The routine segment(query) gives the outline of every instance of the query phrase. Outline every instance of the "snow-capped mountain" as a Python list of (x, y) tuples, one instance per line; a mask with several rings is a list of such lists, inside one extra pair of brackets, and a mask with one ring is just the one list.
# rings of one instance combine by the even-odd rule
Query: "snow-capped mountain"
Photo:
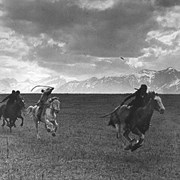
[[(180, 72), (173, 68), (169, 67), (169, 68), (162, 70), (158, 71), (145, 69), (133, 74), (99, 78), (95, 77), (82, 81), (74, 81), (66, 82), (66, 80), (58, 76), (54, 76), (42, 79), (41, 81), (37, 81), (27, 80), (19, 83), (16, 79), (10, 79), (8, 78), (4, 79), (0, 79), (0, 93), (10, 93), (13, 89), (17, 90), (18, 89), (22, 92), (29, 93), (32, 88), (37, 85), (46, 85), (55, 87), (55, 90), (52, 92), (59, 93), (126, 93), (135, 92), (134, 88), (138, 88), (142, 84), (147, 84), (149, 90), (153, 90), (159, 93), (169, 93), (176, 94), (180, 93)], [(41, 88), (37, 88), (32, 92), (36, 93), (41, 91)]]
[(173, 68), (169, 67), (169, 68), (162, 70), (158, 71), (145, 69), (138, 72), (138, 73), (127, 75), (112, 77), (108, 77), (98, 78), (94, 77), (83, 81), (73, 81), (66, 83), (60, 87), (57, 91), (63, 93), (125, 93), (134, 92), (134, 88), (138, 88), (142, 84), (147, 84), (149, 90), (153, 90), (159, 93), (180, 93), (180, 72)]

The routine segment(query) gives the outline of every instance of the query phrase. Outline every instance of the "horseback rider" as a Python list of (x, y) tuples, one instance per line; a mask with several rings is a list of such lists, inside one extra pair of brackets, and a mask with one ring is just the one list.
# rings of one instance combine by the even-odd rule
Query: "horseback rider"
[(146, 84), (142, 84), (140, 88), (135, 90), (137, 90), (137, 91), (125, 98), (125, 99), (121, 104), (121, 106), (125, 104), (124, 103), (128, 100), (133, 97), (135, 97), (135, 99), (131, 101), (131, 102), (127, 105), (131, 107), (130, 109), (130, 113), (126, 119), (125, 118), (125, 122), (128, 128), (131, 124), (131, 120), (133, 116), (135, 111), (140, 107), (143, 107), (145, 104), (145, 98), (147, 94), (147, 86)]
[(12, 90), (12, 93), (3, 99), (0, 103), (5, 102), (7, 100), (8, 100), (6, 104), (5, 112), (4, 113), (6, 117), (7, 111), (7, 110), (9, 106), (10, 105), (17, 101), (17, 95), (15, 90)]
[(39, 108), (37, 116), (40, 122), (41, 118), (41, 115), (43, 111), (45, 104), (46, 106), (47, 101), (51, 94), (51, 92), (55, 89), (52, 87), (50, 87), (44, 90), (44, 89), (41, 90), (42, 94), (38, 102), (37, 101), (37, 106), (38, 104)]

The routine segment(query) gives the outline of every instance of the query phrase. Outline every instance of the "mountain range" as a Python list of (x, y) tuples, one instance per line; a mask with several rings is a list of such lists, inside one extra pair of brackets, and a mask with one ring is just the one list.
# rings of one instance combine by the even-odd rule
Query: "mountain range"
[[(52, 92), (59, 93), (126, 93), (135, 92), (134, 88), (138, 88), (142, 84), (147, 84), (149, 90), (154, 90), (155, 92), (169, 94), (176, 94), (180, 93), (180, 71), (170, 67), (169, 68), (157, 71), (153, 70), (144, 69), (136, 73), (127, 75), (114, 76), (104, 77), (100, 78), (94, 77), (81, 81), (76, 81), (78, 80), (68, 82), (64, 79), (58, 76), (55, 76), (43, 79), (44, 80), (34, 82), (30, 80), (22, 81), (24, 82), (18, 82), (15, 78), (10, 79), (8, 78), (4, 79), (0, 79), (0, 93), (9, 93), (13, 89), (19, 89), (23, 92), (28, 93), (33, 86), (41, 84), (55, 87), (55, 90)], [(41, 92), (38, 88), (35, 92)]]
[(175, 69), (171, 67), (159, 71), (144, 69), (136, 73), (128, 75), (115, 76), (98, 78), (94, 77), (91, 78), (83, 81), (74, 81), (68, 82), (59, 87), (58, 91), (64, 93), (68, 92), (69, 93), (126, 93), (135, 92), (134, 88), (138, 88), (141, 84), (145, 84), (148, 86), (148, 90), (154, 90), (155, 92), (167, 94), (176, 94), (180, 93), (180, 72)]

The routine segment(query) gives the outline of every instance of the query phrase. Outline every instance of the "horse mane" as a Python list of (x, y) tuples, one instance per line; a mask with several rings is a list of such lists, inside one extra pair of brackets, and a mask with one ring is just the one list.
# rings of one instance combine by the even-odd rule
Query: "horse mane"
[(148, 103), (150, 99), (154, 99), (157, 94), (157, 93), (154, 92), (156, 91), (148, 91), (147, 96), (145, 98), (145, 103)]
[(154, 98), (157, 94), (156, 95), (155, 91), (150, 91), (147, 93), (147, 97), (151, 98), (155, 99)]

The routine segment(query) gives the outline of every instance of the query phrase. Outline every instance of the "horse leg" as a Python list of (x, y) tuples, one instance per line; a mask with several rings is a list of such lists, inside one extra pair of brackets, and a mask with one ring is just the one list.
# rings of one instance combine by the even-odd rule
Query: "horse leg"
[(10, 126), (10, 118), (4, 118), (4, 122), (8, 123), (6, 124), (9, 128)]
[(4, 123), (0, 126), (4, 127), (5, 123), (5, 116), (4, 118), (5, 109), (1, 107), (4, 107), (2, 106), (1, 105), (0, 112), (0, 120), (4, 121), (2, 122)]
[(129, 144), (129, 145), (125, 147), (125, 150), (130, 150), (132, 147), (134, 142), (136, 142), (136, 139), (133, 139), (129, 137), (130, 131), (130, 129), (126, 129), (124, 133), (123, 134), (124, 137), (128, 140)]
[(5, 125), (5, 120), (3, 118), (3, 124), (0, 126), (4, 127)]
[(22, 119), (21, 120), (21, 122), (20, 126), (22, 127), (24, 123), (24, 119), (21, 114), (18, 118)]
[(9, 120), (8, 122), (7, 118), (5, 118), (4, 116), (2, 117), (3, 121), (2, 127), (4, 127), (7, 122), (7, 124), (8, 128), (9, 126)]
[(139, 136), (139, 138), (138, 142), (131, 147), (131, 151), (134, 151), (140, 147), (141, 147), (144, 141), (144, 137), (145, 137), (143, 133), (142, 134), (138, 128), (134, 128), (132, 132), (137, 135)]
[(37, 119), (34, 120), (36, 128), (36, 133), (37, 139), (40, 139), (40, 137), (38, 129), (38, 124), (39, 124)]
[(133, 138), (129, 137), (130, 131), (130, 129), (126, 129), (124, 133), (123, 132), (123, 136), (130, 142), (128, 143), (131, 143), (135, 141), (135, 139), (131, 139)]
[(16, 127), (15, 121), (17, 120), (17, 119), (13, 122), (13, 126)]
[(15, 119), (14, 119), (9, 123), (11, 123), (11, 127), (16, 127), (15, 123), (17, 119), (16, 117)]
[(121, 128), (120, 130), (120, 125), (119, 124), (115, 124), (116, 131), (117, 131), (116, 135), (117, 139), (119, 139), (121, 135), (120, 132)]
[(4, 127), (5, 125), (5, 119), (2, 115), (1, 119), (3, 120), (3, 124), (0, 126)]
[(12, 132), (12, 128), (14, 125), (14, 119), (10, 118), (9, 119), (9, 125), (8, 125), (10, 129), (10, 134)]
[(115, 126), (117, 133), (116, 135), (117, 139), (121, 139), (121, 140), (123, 144), (123, 148), (125, 146), (125, 142), (123, 141), (123, 137), (121, 133), (123, 129), (121, 124), (117, 123), (119, 124), (115, 124)]

